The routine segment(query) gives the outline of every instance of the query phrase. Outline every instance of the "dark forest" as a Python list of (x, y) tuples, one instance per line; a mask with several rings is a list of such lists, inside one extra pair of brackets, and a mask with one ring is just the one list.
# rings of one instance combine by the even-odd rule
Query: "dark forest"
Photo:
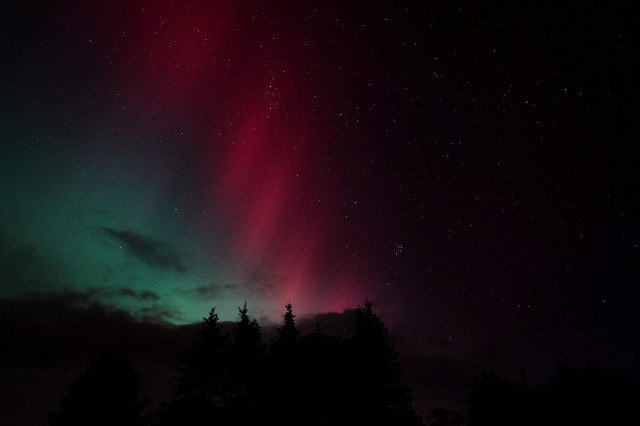
[(297, 328), (291, 303), (287, 304), (282, 324), (278, 329), (278, 336), (267, 343), (263, 341), (261, 327), (257, 320), (250, 317), (246, 302), (239, 310), (239, 316), (230, 333), (224, 331), (214, 307), (203, 320), (189, 347), (177, 356), (172, 400), (159, 402), (151, 409), (151, 399), (139, 393), (143, 379), (127, 359), (108, 349), (89, 363), (61, 399), (59, 411), (50, 413), (48, 419), (50, 426), (101, 425), (252, 425), (288, 421), (310, 425), (456, 425), (619, 424), (633, 417), (635, 404), (640, 396), (639, 382), (614, 375), (592, 364), (584, 369), (561, 363), (549, 381), (539, 386), (530, 385), (523, 370), (517, 382), (509, 382), (493, 371), (486, 371), (469, 385), (467, 413), (463, 414), (436, 407), (429, 413), (417, 413), (412, 406), (412, 390), (403, 380), (397, 350), (387, 339), (388, 328), (374, 312), (370, 301), (354, 311), (354, 333), (348, 340), (325, 334), (318, 322), (313, 332), (305, 335)]

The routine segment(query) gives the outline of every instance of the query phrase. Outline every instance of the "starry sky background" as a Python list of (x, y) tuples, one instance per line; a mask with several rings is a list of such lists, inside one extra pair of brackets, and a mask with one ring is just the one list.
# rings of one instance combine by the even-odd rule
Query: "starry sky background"
[(303, 326), (323, 317), (327, 329), (348, 334), (348, 314), (367, 297), (388, 326), (405, 362), (405, 375), (415, 391), (419, 411), (438, 405), (463, 410), (471, 375), (488, 367), (514, 377), (522, 367), (533, 380), (545, 380), (559, 361), (594, 362), (625, 374), (638, 374), (633, 360), (640, 336), (639, 244), (638, 37), (633, 10), (622, 1), (592, 6), (577, 2), (519, 4), (445, 1), (108, 1), (79, 2), (6, 1), (0, 9), (0, 260), (4, 390), (15, 397), (0, 410), (9, 424), (18, 424), (39, 411), (22, 412), (26, 402), (41, 401), (46, 414), (91, 351), (102, 345), (122, 346), (146, 369), (150, 388), (163, 396), (160, 366), (189, 340), (187, 331), (215, 305), (223, 321), (232, 321), (244, 300), (263, 326), (278, 322), (289, 300)]

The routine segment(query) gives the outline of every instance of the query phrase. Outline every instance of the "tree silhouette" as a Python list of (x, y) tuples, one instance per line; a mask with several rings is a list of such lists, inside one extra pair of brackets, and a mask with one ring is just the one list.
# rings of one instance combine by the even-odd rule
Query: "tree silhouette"
[(412, 425), (421, 423), (411, 404), (413, 399), (410, 387), (402, 382), (402, 376), (396, 348), (387, 341), (388, 329), (373, 311), (371, 302), (366, 298), (364, 306), (356, 309), (355, 314), (355, 332), (350, 341), (351, 369), (353, 377), (357, 384), (358, 391), (353, 400), (354, 405), (367, 415), (371, 422), (379, 422), (398, 425)]
[(496, 372), (484, 373), (481, 379), (474, 378), (469, 394), (469, 425), (535, 425), (539, 424), (556, 425), (624, 424), (636, 416), (636, 406), (640, 396), (638, 381), (620, 377), (593, 366), (582, 369), (565, 364), (561, 364), (548, 382), (541, 386), (530, 388), (523, 377), (513, 384), (501, 379)]
[(300, 367), (295, 376), (300, 384), (301, 393), (297, 395), (300, 405), (300, 410), (307, 425), (331, 425), (348, 424), (347, 420), (356, 416), (349, 411), (352, 406), (351, 401), (354, 394), (353, 384), (347, 373), (350, 369), (350, 363), (346, 343), (337, 337), (328, 335), (321, 331), (320, 325), (316, 324), (315, 331), (302, 337), (300, 341), (299, 359)]
[(60, 411), (56, 413), (50, 413), (48, 419), (50, 426), (109, 425), (137, 426), (144, 424), (147, 418), (144, 412), (150, 401), (147, 397), (141, 399), (137, 396), (142, 383), (139, 373), (134, 373), (129, 361), (111, 351), (106, 351), (99, 360), (90, 361), (71, 386), (67, 394), (62, 396), (60, 400)]
[(260, 326), (256, 319), (249, 318), (246, 301), (243, 308), (239, 308), (239, 320), (233, 326), (229, 363), (229, 391), (225, 416), (227, 424), (236, 424), (243, 425), (257, 421), (259, 408), (262, 396), (265, 392), (265, 348), (262, 342), (262, 334)]
[(300, 343), (298, 339), (301, 331), (296, 327), (293, 311), (292, 304), (288, 303), (285, 307), (286, 311), (283, 316), (283, 324), (277, 329), (278, 337), (272, 340), (267, 366), (265, 381), (268, 387), (263, 399), (264, 405), (263, 413), (270, 418), (276, 419), (284, 411), (292, 418), (300, 418), (306, 414), (306, 399), (309, 395), (305, 391), (307, 385), (301, 372), (304, 367), (299, 347)]
[(162, 424), (202, 424), (219, 417), (226, 398), (226, 355), (228, 336), (222, 332), (218, 316), (213, 307), (197, 331), (194, 339), (186, 354), (179, 357), (178, 364), (174, 367), (178, 373), (174, 390), (174, 400), (162, 405)]
[(310, 426), (321, 425), (420, 425), (419, 418), (411, 407), (411, 393), (409, 387), (402, 383), (398, 354), (386, 339), (387, 329), (373, 312), (370, 301), (366, 300), (363, 308), (359, 308), (355, 314), (355, 333), (351, 339), (345, 340), (324, 334), (318, 325), (311, 334), (302, 337), (296, 325), (291, 302), (286, 305), (282, 324), (278, 329), (278, 337), (272, 340), (269, 353), (264, 348), (260, 324), (249, 316), (246, 303), (239, 310), (239, 320), (234, 323), (230, 338), (222, 334), (217, 315), (213, 309), (202, 325), (186, 357), (182, 357), (173, 401), (163, 405), (160, 423), (164, 425), (185, 424), (193, 425), (210, 424), (239, 425), (268, 424), (286, 417)]
[(233, 325), (233, 353), (243, 359), (252, 360), (258, 358), (263, 354), (261, 327), (256, 319), (252, 319), (248, 314), (247, 304), (245, 301), (243, 308), (238, 308), (239, 312), (240, 320)]
[(300, 334), (300, 330), (295, 326), (295, 316), (292, 310), (292, 304), (289, 302), (285, 307), (286, 311), (284, 315), (284, 320), (282, 326), (277, 329), (279, 337), (272, 342), (271, 345), (272, 352), (279, 356), (286, 354), (293, 355), (294, 348), (297, 345)]

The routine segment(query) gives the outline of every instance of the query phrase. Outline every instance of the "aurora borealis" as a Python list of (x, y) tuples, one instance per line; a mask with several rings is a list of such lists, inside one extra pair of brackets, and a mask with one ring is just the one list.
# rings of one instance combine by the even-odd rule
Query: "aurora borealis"
[[(0, 279), (0, 345), (17, 347), (2, 354), (7, 378), (0, 392), (44, 402), (44, 390), (86, 361), (81, 348), (110, 342), (120, 328), (143, 366), (161, 363), (144, 351), (166, 354), (188, 325), (201, 320), (214, 305), (222, 321), (234, 321), (243, 302), (266, 329), (281, 320), (285, 303), (291, 301), (297, 320), (312, 327), (319, 317), (339, 331), (348, 312), (368, 298), (390, 329), (421, 411), (440, 405), (463, 411), (470, 377), (487, 368), (515, 378), (523, 368), (532, 382), (544, 380), (558, 362), (601, 364), (628, 375), (637, 374), (640, 234), (638, 114), (639, 36), (629, 1), (594, 5), (437, 1), (90, 1), (40, 2), (7, 0), (0, 7)], [(154, 339), (132, 337), (141, 329)]]
[[(266, 312), (288, 300), (295, 300), (302, 312), (322, 312), (356, 305), (363, 297), (367, 266), (349, 259), (359, 255), (355, 242), (348, 247), (338, 230), (345, 227), (342, 200), (335, 199), (345, 183), (332, 170), (339, 168), (343, 141), (332, 131), (324, 130), (336, 117), (324, 117), (338, 100), (327, 93), (331, 84), (323, 50), (311, 45), (319, 29), (292, 24), (301, 17), (282, 15), (282, 22), (270, 23), (264, 16), (270, 7), (248, 11), (240, 5), (195, 2), (182, 9), (166, 4), (122, 5), (115, 14), (112, 6), (61, 7), (58, 18), (45, 22), (55, 38), (33, 42), (51, 43), (52, 56), (26, 66), (45, 76), (38, 89), (23, 87), (25, 75), (13, 75), (18, 117), (6, 121), (3, 198), (11, 201), (11, 208), (4, 211), (3, 223), (12, 224), (8, 237), (18, 246), (38, 247), (47, 257), (34, 256), (32, 270), (47, 276), (15, 277), (16, 291), (89, 290), (117, 305), (143, 312), (161, 305), (169, 321), (191, 321), (199, 319), (213, 300), (222, 314), (233, 314), (244, 298)], [(120, 298), (128, 290), (153, 292), (158, 298)], [(25, 100), (22, 90), (37, 90), (42, 95)], [(37, 111), (43, 98), (51, 109)], [(33, 29), (44, 38), (52, 35), (39, 28)], [(39, 283), (30, 288), (23, 285), (30, 280)]]

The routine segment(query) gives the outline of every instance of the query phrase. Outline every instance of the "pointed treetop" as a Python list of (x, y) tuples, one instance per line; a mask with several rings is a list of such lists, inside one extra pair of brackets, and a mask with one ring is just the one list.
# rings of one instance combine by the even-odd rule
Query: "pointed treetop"
[(218, 323), (216, 322), (220, 319), (215, 311), (216, 307), (212, 307), (209, 312), (209, 313), (208, 317), (203, 317), (203, 319), (205, 322), (206, 323)]
[(239, 308), (239, 312), (240, 320), (233, 325), (233, 339), (234, 349), (237, 353), (252, 354), (258, 354), (262, 349), (261, 347), (262, 343), (261, 328), (257, 320), (249, 318), (247, 305), (245, 300), (243, 308)]
[(204, 341), (211, 341), (211, 339), (217, 339), (217, 337), (221, 337), (221, 326), (219, 323), (219, 317), (215, 311), (216, 307), (212, 307), (209, 312), (208, 317), (203, 317), (203, 321), (197, 331), (197, 335), (196, 339), (193, 343), (200, 344), (197, 342)]
[(365, 297), (364, 307), (359, 307), (358, 306), (357, 311), (361, 311), (367, 317), (371, 317), (376, 315), (373, 313), (372, 304), (368, 297)]
[(367, 340), (375, 339), (376, 340), (384, 340), (388, 331), (384, 323), (376, 315), (373, 310), (371, 301), (367, 298), (365, 298), (364, 306), (359, 306), (355, 311), (355, 316), (354, 320), (355, 324), (356, 340), (362, 339)]
[(249, 319), (247, 313), (248, 311), (246, 299), (242, 308), (238, 307), (241, 320)]
[(297, 339), (300, 334), (300, 330), (297, 329), (295, 323), (295, 316), (292, 311), (292, 305), (290, 301), (286, 306), (285, 304), (286, 311), (284, 315), (284, 321), (282, 326), (278, 330), (280, 337), (280, 341), (286, 342), (295, 343)]

